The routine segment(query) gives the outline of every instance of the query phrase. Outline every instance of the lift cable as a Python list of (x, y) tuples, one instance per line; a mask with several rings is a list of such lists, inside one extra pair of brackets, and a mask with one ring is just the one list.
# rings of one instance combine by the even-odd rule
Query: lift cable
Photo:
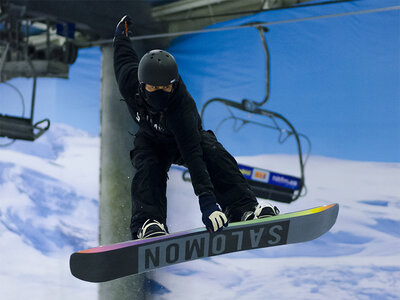
[[(236, 26), (232, 26), (217, 28), (213, 28), (185, 31), (166, 33), (153, 34), (147, 35), (135, 36), (130, 38), (131, 41), (140, 40), (153, 39), (170, 38), (187, 35), (215, 32), (240, 29), (249, 28), (260, 26), (269, 26), (301, 22), (322, 19), (365, 14), (391, 11), (396, 10), (400, 10), (400, 5), (396, 6), (390, 6), (388, 7), (371, 9), (348, 12), (339, 13), (308, 17), (285, 20), (274, 21), (268, 22), (250, 23)], [(113, 42), (113, 39), (105, 39), (101, 40), (79, 44), (83, 47), (91, 47), (114, 43)]]

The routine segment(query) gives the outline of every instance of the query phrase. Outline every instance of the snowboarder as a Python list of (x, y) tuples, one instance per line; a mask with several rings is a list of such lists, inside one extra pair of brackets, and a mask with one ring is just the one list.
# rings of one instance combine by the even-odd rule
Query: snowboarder
[(270, 204), (258, 204), (257, 200), (240, 171), (235, 160), (217, 140), (213, 132), (203, 130), (195, 102), (187, 90), (183, 81), (179, 74), (175, 58), (169, 53), (162, 50), (153, 50), (146, 53), (140, 60), (131, 45), (128, 29), (133, 25), (130, 16), (124, 16), (117, 25), (114, 40), (114, 69), (120, 92), (127, 104), (130, 113), (139, 126), (134, 142), (134, 148), (129, 155), (136, 172), (132, 182), (132, 208), (131, 231), (133, 239), (141, 239), (168, 234), (166, 223), (167, 208), (166, 197), (167, 173), (172, 163), (188, 167), (195, 193), (198, 197), (203, 222), (210, 232), (220, 231), (229, 223), (279, 214), (279, 210)]

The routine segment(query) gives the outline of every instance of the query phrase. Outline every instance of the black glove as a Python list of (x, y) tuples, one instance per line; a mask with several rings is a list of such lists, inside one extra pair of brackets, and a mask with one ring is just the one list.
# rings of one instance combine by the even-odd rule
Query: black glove
[(210, 232), (222, 231), (223, 227), (228, 225), (228, 220), (224, 213), (220, 211), (220, 210), (216, 203), (216, 199), (214, 195), (210, 194), (203, 194), (199, 196), (200, 209), (202, 213), (202, 221)]
[(129, 15), (125, 15), (119, 22), (116, 27), (115, 35), (114, 36), (114, 40), (118, 37), (123, 37), (121, 36), (128, 37), (133, 34), (132, 33), (129, 29), (131, 28), (133, 24), (132, 19)]

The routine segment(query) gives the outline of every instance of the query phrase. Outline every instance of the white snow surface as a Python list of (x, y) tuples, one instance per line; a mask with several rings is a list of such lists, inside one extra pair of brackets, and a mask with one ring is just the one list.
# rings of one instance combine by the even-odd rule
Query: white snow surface
[[(386, 163), (349, 161), (325, 157), (311, 156), (306, 167), (307, 195), (291, 204), (274, 203), (284, 213), (339, 202), (340, 208), (337, 222), (330, 232), (312, 242), (246, 251), (179, 264), (148, 273), (148, 295), (156, 299), (378, 299), (400, 299), (400, 163)], [(98, 211), (99, 139), (65, 125), (54, 124), (51, 131), (33, 143), (18, 142), (7, 148), (0, 148), (0, 298), (8, 300), (29, 299), (97, 299), (97, 284), (83, 282), (73, 277), (69, 271), (69, 256), (73, 251), (97, 245)], [(182, 182), (182, 169), (174, 166), (169, 173), (168, 190), (168, 225), (171, 232), (179, 231), (203, 226), (197, 200), (190, 183)], [(294, 175), (298, 174), (297, 156), (289, 155), (263, 155), (251, 157), (237, 157), (240, 163)]]
[(90, 136), (83, 132), (62, 124), (52, 124), (50, 131), (33, 143), (18, 141), (10, 147), (0, 149), (0, 299), (10, 300), (29, 299), (97, 299), (97, 289), (95, 285), (78, 280), (71, 275), (69, 269), (69, 255), (74, 251), (92, 246), (97, 244), (98, 219), (99, 161), (99, 138)]

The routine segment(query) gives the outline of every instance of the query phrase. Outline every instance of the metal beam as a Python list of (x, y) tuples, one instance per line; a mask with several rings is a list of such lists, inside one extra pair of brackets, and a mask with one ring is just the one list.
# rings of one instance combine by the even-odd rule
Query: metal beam
[[(220, 5), (225, 2), (232, 2), (232, 0), (182, 0), (153, 8), (152, 15), (155, 18), (161, 18), (170, 15), (175, 15), (179, 13), (210, 6), (216, 5)], [(241, 3), (247, 3), (247, 1), (241, 1)]]
[[(246, 24), (235, 26), (215, 28), (204, 29), (175, 32), (137, 36), (131, 38), (132, 42), (133, 41), (156, 39), (167, 39), (176, 37), (181, 36), (194, 34), (214, 32), (241, 29), (254, 27), (265, 26), (272, 26), (276, 25), (310, 21), (314, 20), (332, 18), (373, 13), (385, 12), (390, 11), (400, 10), (400, 6), (391, 6), (387, 7), (372, 9), (340, 13), (331, 14), (309, 17), (293, 19), (275, 21), (269, 22), (262, 22), (254, 24)], [(85, 44), (86, 47), (97, 45), (103, 45), (112, 43), (112, 40), (99, 40), (92, 43)]]

